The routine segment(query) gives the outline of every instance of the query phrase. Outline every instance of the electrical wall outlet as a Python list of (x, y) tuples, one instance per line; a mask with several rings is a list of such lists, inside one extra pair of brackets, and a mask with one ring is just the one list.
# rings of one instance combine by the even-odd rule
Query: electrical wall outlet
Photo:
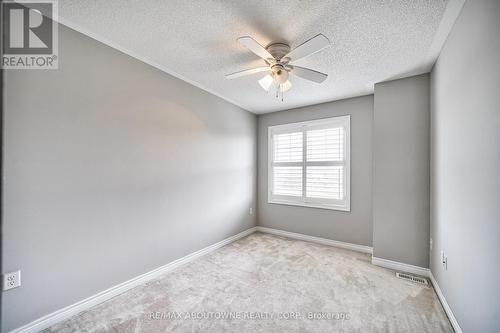
[(433, 248), (433, 241), (431, 237), (430, 240), (430, 244), (429, 242), (430, 250), (431, 252)]
[(252, 215), (253, 215), (253, 207), (250, 207), (249, 210), (249, 214)]
[(21, 272), (19, 269), (18, 271), (6, 273), (3, 276), (3, 291), (9, 290), (20, 286), (21, 284)]
[(446, 256), (444, 251), (441, 251), (441, 260), (442, 266), (443, 266), (446, 271), (447, 269), (447, 256)]

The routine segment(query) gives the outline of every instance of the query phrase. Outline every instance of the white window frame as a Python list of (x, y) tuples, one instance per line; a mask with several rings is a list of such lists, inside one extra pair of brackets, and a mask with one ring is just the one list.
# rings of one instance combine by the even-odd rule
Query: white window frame
[[(314, 120), (273, 126), (268, 127), (268, 203), (327, 209), (343, 211), (350, 211), (350, 115)], [(307, 130), (311, 130), (332, 127), (332, 125), (336, 127), (340, 126), (344, 127), (344, 143), (345, 161), (332, 161), (306, 162), (307, 151), (306, 136)], [(344, 166), (344, 200), (339, 200), (315, 198), (306, 198), (306, 166), (332, 166), (334, 165), (340, 165)], [(273, 195), (273, 166), (302, 166), (302, 197), (293, 196)], [(302, 162), (282, 162), (276, 163), (273, 161), (274, 157), (274, 148), (273, 135), (284, 133), (296, 132), (301, 130), (303, 139)]]

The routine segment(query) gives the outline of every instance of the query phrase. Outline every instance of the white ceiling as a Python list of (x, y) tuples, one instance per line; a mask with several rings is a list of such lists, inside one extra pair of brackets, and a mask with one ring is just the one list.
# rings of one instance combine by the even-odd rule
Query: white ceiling
[[(263, 113), (373, 93), (373, 83), (429, 71), (461, 7), (456, 6), (464, 0), (358, 1), (291, 1), (283, 0), (239, 1), (209, 0), (199, 1), (177, 0), (86, 0), (59, 0), (59, 19), (61, 23), (90, 36), (255, 113)], [(249, 35), (265, 46), (269, 43), (279, 41), (288, 42), (292, 48), (319, 33), (326, 35), (332, 44), (329, 48), (301, 60), (295, 64), (330, 74), (329, 78), (321, 85), (295, 77), (291, 79), (293, 86), (285, 95), (285, 102), (265, 93), (257, 82), (264, 73), (228, 81), (223, 75), (240, 70), (263, 65), (263, 61), (236, 42), (237, 37)]]

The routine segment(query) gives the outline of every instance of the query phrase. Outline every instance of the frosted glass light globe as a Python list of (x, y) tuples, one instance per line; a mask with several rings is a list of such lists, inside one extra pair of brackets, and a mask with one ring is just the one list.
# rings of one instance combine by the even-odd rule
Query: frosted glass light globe
[(278, 84), (282, 84), (286, 82), (288, 79), (289, 74), (288, 73), (285, 69), (280, 66), (274, 66), (272, 69), (272, 75), (274, 82)]

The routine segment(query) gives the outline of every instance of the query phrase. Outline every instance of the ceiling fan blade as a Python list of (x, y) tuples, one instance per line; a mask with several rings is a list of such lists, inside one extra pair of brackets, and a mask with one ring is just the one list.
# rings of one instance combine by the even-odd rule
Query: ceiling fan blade
[(297, 66), (293, 66), (293, 69), (289, 72), (304, 79), (312, 81), (317, 83), (321, 83), (325, 81), (328, 76), (329, 75), (320, 72), (305, 68)]
[(290, 58), (292, 63), (293, 62), (310, 55), (317, 52), (330, 45), (328, 38), (321, 34), (319, 34), (314, 37), (308, 40), (294, 49), (283, 58)]
[(232, 79), (240, 77), (257, 73), (270, 70), (271, 69), (267, 66), (265, 67), (259, 67), (251, 69), (244, 70), (229, 74), (225, 75), (226, 79)]
[(238, 38), (239, 43), (247, 48), (255, 54), (264, 59), (265, 60), (270, 59), (274, 59), (274, 57), (261, 45), (251, 37), (247, 36), (242, 37)]

